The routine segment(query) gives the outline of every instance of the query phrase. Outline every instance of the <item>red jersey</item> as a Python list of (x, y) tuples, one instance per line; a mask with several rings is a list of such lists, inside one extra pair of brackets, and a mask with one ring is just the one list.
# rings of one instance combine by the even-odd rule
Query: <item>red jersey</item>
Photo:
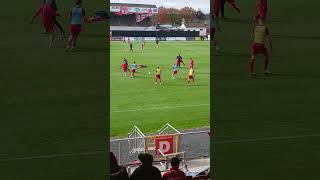
[(267, 0), (258, 0), (257, 5), (257, 13), (256, 18), (266, 19), (268, 7), (267, 9)]
[(179, 169), (179, 168), (172, 167), (171, 169), (170, 167), (170, 170), (164, 174), (162, 180), (185, 180), (186, 178), (186, 176), (184, 172), (180, 170)]
[(122, 71), (123, 70), (127, 70), (128, 69), (128, 65), (125, 63), (124, 62), (121, 66)]
[(194, 65), (194, 61), (192, 60), (190, 60), (190, 66), (193, 66)]
[(58, 15), (49, 4), (44, 4), (42, 5), (41, 5), (39, 9), (37, 11), (33, 16), (32, 19), (34, 19), (39, 15), (40, 15), (42, 24), (45, 26), (52, 24), (54, 24), (55, 20), (55, 17)]

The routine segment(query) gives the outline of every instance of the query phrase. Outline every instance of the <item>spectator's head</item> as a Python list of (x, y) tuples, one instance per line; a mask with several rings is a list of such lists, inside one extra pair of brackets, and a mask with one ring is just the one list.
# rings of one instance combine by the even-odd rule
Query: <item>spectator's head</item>
[(133, 63), (136, 64), (135, 60)]
[(47, 4), (51, 4), (52, 2), (52, 0), (45, 0), (46, 5)]
[(150, 154), (146, 153), (142, 153), (138, 155), (138, 159), (139, 159), (143, 166), (152, 166), (153, 160), (153, 156)]
[(114, 173), (118, 171), (119, 167), (119, 166), (117, 162), (117, 160), (115, 156), (111, 151), (110, 154), (110, 167), (111, 173)]
[(82, 1), (83, 0), (76, 0), (75, 3), (77, 5), (81, 5)]
[(180, 163), (180, 159), (177, 157), (173, 157), (170, 161), (172, 167), (175, 167), (179, 168)]

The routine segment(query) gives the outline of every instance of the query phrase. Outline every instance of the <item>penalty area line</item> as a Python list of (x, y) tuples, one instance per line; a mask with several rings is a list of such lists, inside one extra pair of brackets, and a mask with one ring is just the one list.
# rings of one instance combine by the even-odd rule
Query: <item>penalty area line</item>
[(211, 104), (200, 104), (196, 105), (185, 105), (175, 106), (159, 107), (150, 108), (138, 109), (125, 110), (117, 111), (110, 111), (113, 113), (130, 112), (143, 111), (154, 110), (169, 109), (183, 108), (186, 107), (197, 107), (204, 106), (208, 106)]

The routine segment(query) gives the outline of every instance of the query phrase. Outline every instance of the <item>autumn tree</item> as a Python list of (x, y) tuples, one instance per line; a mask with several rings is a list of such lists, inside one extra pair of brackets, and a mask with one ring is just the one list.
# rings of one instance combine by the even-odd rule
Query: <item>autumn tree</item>
[(181, 22), (181, 20), (182, 18), (179, 13), (179, 10), (174, 8), (169, 8), (168, 11), (168, 18), (169, 22), (173, 25), (182, 23)]
[(205, 20), (206, 16), (200, 9), (196, 12), (196, 18), (200, 20)]
[(158, 8), (158, 12), (155, 17), (155, 22), (158, 24), (164, 24), (169, 22), (168, 15), (168, 9), (162, 6)]
[(184, 18), (187, 23), (189, 23), (193, 22), (196, 18), (196, 10), (195, 10), (191, 7), (185, 7), (181, 9), (180, 8), (179, 14), (180, 14), (182, 18)]

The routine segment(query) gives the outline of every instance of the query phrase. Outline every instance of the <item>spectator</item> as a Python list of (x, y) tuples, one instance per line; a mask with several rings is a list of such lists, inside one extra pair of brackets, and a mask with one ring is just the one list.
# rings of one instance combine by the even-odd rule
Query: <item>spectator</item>
[(113, 153), (111, 151), (110, 154), (110, 179), (113, 180), (129, 180), (129, 177), (125, 167), (119, 166), (117, 162), (117, 160)]
[(173, 157), (170, 162), (172, 167), (171, 166), (170, 170), (163, 175), (162, 180), (186, 180), (187, 178), (184, 172), (179, 169), (180, 161), (178, 157)]
[(141, 153), (143, 154), (139, 154), (138, 158), (142, 164), (142, 165), (135, 169), (130, 178), (130, 180), (161, 180), (161, 173), (157, 168), (152, 165), (153, 161), (153, 156), (149, 154), (145, 153), (146, 154)]

